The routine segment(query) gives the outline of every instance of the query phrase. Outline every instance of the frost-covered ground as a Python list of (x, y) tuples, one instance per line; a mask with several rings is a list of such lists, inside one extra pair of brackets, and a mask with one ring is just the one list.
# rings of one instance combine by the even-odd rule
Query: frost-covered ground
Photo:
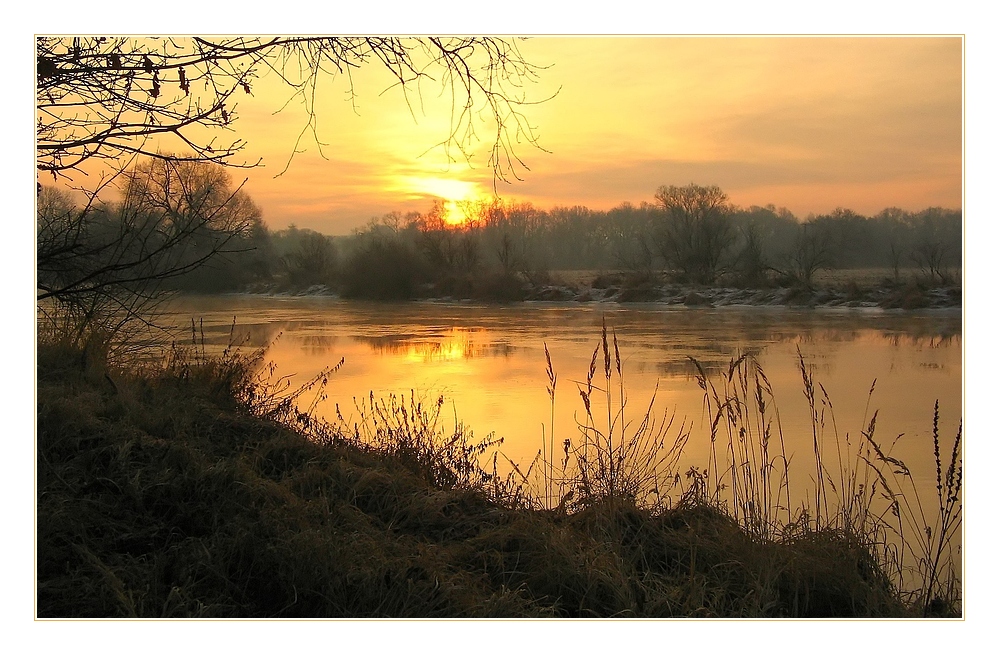
[[(471, 293), (467, 297), (438, 292), (432, 285), (424, 285), (418, 295), (424, 299), (445, 300), (512, 301), (610, 302), (623, 303), (648, 302), (692, 306), (738, 306), (856, 307), (861, 308), (914, 309), (957, 308), (962, 307), (962, 290), (960, 284), (939, 284), (913, 277), (897, 282), (885, 277), (878, 281), (862, 278), (822, 279), (810, 286), (769, 286), (765, 288), (747, 288), (674, 284), (648, 278), (640, 280), (626, 274), (555, 275), (542, 282), (511, 279), (512, 287), (499, 298), (486, 294)], [(273, 284), (245, 289), (250, 294), (306, 296), (338, 296), (336, 290), (325, 285), (315, 285), (301, 289), (281, 289)]]
[(592, 301), (615, 302), (655, 302), (668, 304), (694, 306), (728, 306), (732, 305), (826, 307), (874, 307), (907, 309), (960, 307), (962, 303), (961, 287), (955, 286), (936, 287), (918, 285), (839, 288), (774, 288), (758, 289), (667, 284), (636, 286), (578, 287), (567, 285), (547, 285), (536, 288), (528, 294), (528, 300)]

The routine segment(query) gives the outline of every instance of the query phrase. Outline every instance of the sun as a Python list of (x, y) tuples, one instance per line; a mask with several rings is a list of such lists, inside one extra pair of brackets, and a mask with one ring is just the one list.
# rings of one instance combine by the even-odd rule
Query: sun
[(433, 196), (442, 200), (444, 209), (443, 220), (449, 225), (456, 226), (470, 222), (470, 218), (461, 206), (486, 198), (480, 191), (478, 183), (461, 180), (437, 177), (407, 177), (404, 183), (406, 188), (411, 192), (423, 195)]

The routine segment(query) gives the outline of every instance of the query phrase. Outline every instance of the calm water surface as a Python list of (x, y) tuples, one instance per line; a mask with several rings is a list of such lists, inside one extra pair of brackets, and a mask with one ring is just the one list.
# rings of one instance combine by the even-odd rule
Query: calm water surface
[[(812, 435), (797, 359), (799, 350), (832, 400), (837, 434), (858, 436), (873, 411), (878, 409), (877, 436), (884, 445), (895, 441), (893, 454), (906, 461), (920, 485), (935, 502), (932, 426), (933, 404), (939, 399), (941, 432), (947, 445), (953, 440), (962, 412), (962, 327), (960, 310), (913, 312), (730, 307), (713, 309), (650, 305), (528, 303), (508, 306), (483, 306), (455, 303), (366, 304), (325, 298), (218, 296), (178, 298), (171, 307), (175, 324), (189, 326), (192, 318), (203, 324), (206, 341), (218, 347), (227, 343), (234, 318), (236, 336), (247, 339), (247, 347), (268, 346), (266, 358), (277, 365), (277, 373), (302, 383), (344, 357), (345, 363), (330, 380), (329, 400), (319, 408), (321, 413), (333, 412), (337, 404), (344, 416), (356, 415), (355, 400), (414, 392), (432, 400), (443, 394), (449, 407), (448, 421), (460, 420), (480, 438), (492, 433), (505, 439), (501, 451), (515, 462), (529, 463), (538, 451), (551, 414), (544, 348), (546, 343), (557, 375), (555, 425), (556, 443), (578, 436), (583, 407), (575, 381), (584, 381), (603, 321), (619, 341), (628, 401), (628, 418), (639, 419), (655, 395), (654, 412), (658, 417), (675, 414), (694, 426), (685, 459), (703, 467), (708, 452), (704, 397), (693, 376), (692, 356), (710, 371), (720, 371), (733, 358), (747, 352), (757, 357), (773, 386), (786, 444), (802, 461), (811, 456)], [(868, 404), (868, 393), (876, 379), (873, 396)], [(602, 379), (602, 356), (596, 377)], [(806, 469), (801, 484), (808, 485)]]

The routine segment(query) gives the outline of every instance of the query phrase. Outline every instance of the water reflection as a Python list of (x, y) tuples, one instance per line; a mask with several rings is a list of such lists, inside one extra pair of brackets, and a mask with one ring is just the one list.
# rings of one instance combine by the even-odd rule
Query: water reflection
[(308, 334), (302, 336), (302, 345), (303, 349), (311, 354), (318, 355), (327, 353), (335, 349), (340, 341), (339, 337), (323, 334)]
[[(533, 458), (551, 413), (545, 370), (544, 346), (548, 345), (559, 380), (555, 416), (559, 438), (573, 438), (582, 407), (569, 379), (584, 379), (603, 323), (618, 337), (629, 399), (635, 407), (646, 406), (657, 387), (656, 410), (701, 420), (704, 395), (693, 380), (692, 357), (712, 376), (727, 370), (730, 361), (747, 352), (759, 360), (773, 384), (788, 440), (809, 448), (808, 410), (803, 407), (798, 353), (832, 397), (841, 434), (858, 435), (863, 426), (872, 381), (878, 381), (870, 409), (879, 409), (879, 432), (889, 440), (902, 433), (898, 452), (913, 458), (932, 451), (932, 408), (935, 400), (941, 400), (941, 427), (953, 432), (961, 415), (961, 313), (953, 310), (920, 313), (736, 308), (694, 309), (659, 306), (525, 304), (505, 307), (431, 303), (381, 304), (352, 303), (320, 298), (233, 297), (185, 298), (174, 305), (176, 324), (189, 330), (195, 317), (207, 343), (220, 349), (233, 340), (251, 347), (269, 346), (266, 358), (275, 362), (281, 374), (304, 380), (344, 356), (346, 363), (330, 381), (330, 402), (350, 407), (350, 398), (414, 391), (444, 394), (454, 406), (452, 414), (482, 434), (494, 431), (505, 439), (504, 452), (514, 460)], [(917, 462), (913, 470), (931, 480), (936, 473)], [(688, 447), (695, 460), (704, 446), (694, 438)]]
[(367, 344), (375, 354), (401, 356), (408, 361), (431, 363), (485, 357), (508, 358), (517, 349), (507, 341), (493, 342), (489, 341), (490, 336), (486, 331), (461, 328), (456, 328), (434, 337), (396, 334), (370, 337), (355, 337), (356, 342)]

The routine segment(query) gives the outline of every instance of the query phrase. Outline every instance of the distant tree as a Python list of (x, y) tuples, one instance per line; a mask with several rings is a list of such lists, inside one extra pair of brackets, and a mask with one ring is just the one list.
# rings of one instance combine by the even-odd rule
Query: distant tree
[(961, 234), (962, 230), (960, 213), (952, 212), (938, 208), (927, 208), (911, 218), (914, 228), (914, 240), (911, 255), (913, 261), (930, 281), (936, 280), (943, 285), (952, 282), (950, 270), (953, 266), (960, 265), (961, 257)]
[(423, 255), (434, 270), (442, 274), (452, 274), (458, 265), (458, 239), (457, 231), (449, 226), (444, 219), (446, 209), (443, 201), (437, 200), (429, 211), (417, 220), (418, 243)]
[(380, 300), (402, 300), (414, 297), (419, 286), (425, 282), (427, 275), (424, 264), (412, 246), (398, 235), (370, 232), (357, 235), (357, 241), (347, 257), (341, 273), (344, 297)]
[(481, 240), (483, 228), (480, 221), (456, 226), (450, 225), (444, 220), (445, 210), (443, 203), (437, 200), (431, 210), (416, 222), (418, 247), (428, 265), (428, 272), (433, 277), (438, 290), (447, 295), (467, 293), (471, 283), (471, 276), (480, 267), (482, 247)]
[(947, 261), (949, 257), (949, 250), (946, 244), (933, 240), (922, 240), (913, 248), (912, 258), (921, 271), (930, 281), (937, 280), (941, 283), (948, 283), (950, 279), (947, 269)]
[(332, 286), (337, 270), (337, 253), (335, 245), (330, 238), (322, 234), (310, 230), (301, 235), (298, 241), (298, 246), (283, 259), (289, 275), (289, 282), (293, 285), (298, 287), (315, 285), (320, 284)]
[(649, 237), (643, 233), (638, 233), (629, 240), (618, 244), (614, 254), (616, 265), (620, 268), (646, 279), (651, 278), (655, 272), (656, 256)]
[(767, 274), (771, 267), (764, 253), (764, 247), (761, 228), (755, 223), (747, 223), (741, 227), (742, 247), (736, 259), (735, 265), (739, 281), (743, 284), (750, 286), (763, 286), (768, 282)]
[(607, 248), (598, 261), (600, 268), (616, 267), (635, 274), (639, 278), (650, 279), (657, 273), (656, 266), (658, 257), (657, 250), (653, 237), (653, 227), (658, 223), (659, 211), (651, 204), (643, 201), (638, 207), (626, 202), (607, 211), (604, 215), (595, 217), (596, 222), (606, 224), (608, 233)]
[[(736, 247), (739, 253), (736, 263), (740, 274), (748, 273), (747, 267), (752, 268), (747, 261), (747, 256), (751, 262), (759, 254), (759, 263), (765, 267), (773, 267), (786, 253), (791, 251), (800, 229), (800, 224), (796, 217), (788, 210), (770, 204), (762, 207), (757, 206), (735, 209), (730, 215), (730, 219), (738, 235)], [(753, 240), (751, 245), (749, 234)], [(755, 253), (758, 245), (759, 252)]]
[(889, 264), (892, 270), (893, 279), (895, 283), (900, 282), (901, 277), (900, 272), (901, 264), (905, 256), (911, 249), (911, 236), (908, 224), (911, 219), (911, 214), (899, 208), (891, 207), (883, 210), (873, 218), (878, 224), (883, 237)]
[(667, 265), (680, 280), (708, 284), (713, 283), (720, 271), (723, 257), (734, 240), (734, 233), (728, 216), (731, 210), (727, 195), (717, 186), (699, 186), (693, 183), (686, 186), (661, 186), (654, 195), (659, 207), (665, 214), (657, 234), (658, 248)]
[(518, 251), (513, 238), (509, 232), (504, 231), (499, 237), (499, 242), (495, 249), (496, 256), (501, 268), (502, 273), (507, 276), (515, 274), (520, 267), (522, 258)]
[(785, 277), (789, 278), (796, 283), (808, 288), (812, 287), (814, 276), (819, 270), (831, 268), (835, 264), (833, 241), (827, 224), (815, 224), (808, 222), (800, 224), (792, 250), (786, 254), (786, 264)]

